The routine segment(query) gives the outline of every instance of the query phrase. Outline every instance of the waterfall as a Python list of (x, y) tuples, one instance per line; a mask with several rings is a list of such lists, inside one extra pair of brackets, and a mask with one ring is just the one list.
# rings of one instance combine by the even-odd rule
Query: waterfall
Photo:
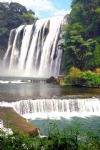
[(13, 44), (12, 49), (10, 61), (9, 68), (10, 69), (14, 67), (16, 67), (18, 59), (19, 53), (21, 51), (19, 51), (21, 43), (20, 39), (19, 41), (21, 34), (20, 33), (23, 28), (23, 25), (19, 27), (16, 31), (16, 33)]
[(61, 32), (61, 27), (63, 23), (64, 17), (52, 17), (54, 18), (40, 20), (36, 21), (37, 22), (32, 25), (21, 25), (21, 26), (17, 28), (12, 30), (9, 37), (8, 48), (4, 56), (3, 61), (3, 67), (8, 68), (9, 72), (9, 73), (14, 72), (15, 72), (15, 74), (19, 76), (20, 74), (23, 76), (42, 77), (46, 77), (55, 76), (59, 75), (60, 70), (60, 66), (62, 55), (62, 51), (59, 47), (60, 36)]
[(10, 67), (6, 65), (8, 64), (5, 63), (9, 62), (8, 59), (11, 54), (11, 52), (14, 40), (15, 36), (15, 30), (13, 30), (15, 29), (11, 30), (8, 43), (8, 47), (3, 59), (3, 67), (7, 66), (5, 67)]
[(69, 114), (71, 115), (72, 113), (75, 117), (76, 113), (79, 116), (83, 114), (94, 115), (100, 115), (100, 99), (98, 98), (88, 98), (86, 99), (45, 99), (27, 100), (22, 100), (15, 102), (10, 103), (4, 102), (0, 102), (0, 106), (2, 106), (13, 107), (17, 113), (18, 113), (23, 116), (27, 115), (28, 117), (29, 118), (31, 114), (33, 119), (35, 115), (37, 115), (39, 119), (40, 115), (41, 117), (45, 117), (45, 115), (52, 114), (52, 116), (58, 115), (59, 113), (62, 114), (62, 117), (66, 116), (67, 118)]

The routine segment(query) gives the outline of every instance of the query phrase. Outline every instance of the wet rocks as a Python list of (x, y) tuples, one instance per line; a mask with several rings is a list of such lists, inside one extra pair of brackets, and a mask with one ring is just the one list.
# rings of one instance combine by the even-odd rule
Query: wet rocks
[(52, 76), (46, 80), (46, 83), (58, 84), (58, 82), (56, 78)]

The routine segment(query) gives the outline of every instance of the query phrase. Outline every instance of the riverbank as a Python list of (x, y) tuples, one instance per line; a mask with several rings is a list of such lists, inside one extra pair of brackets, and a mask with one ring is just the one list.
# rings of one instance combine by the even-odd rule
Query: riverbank
[(81, 87), (97, 88), (100, 88), (100, 73), (100, 69), (97, 70), (99, 70), (98, 72), (94, 71), (96, 72), (89, 71), (91, 70), (85, 71), (81, 71), (80, 69), (73, 67), (69, 70), (71, 71), (69, 73), (66, 77), (65, 75), (64, 83), (65, 85), (69, 85)]
[(34, 126), (28, 122), (27, 121), (26, 119), (25, 119), (17, 113), (15, 112), (13, 108), (9, 107), (0, 107), (0, 119), (2, 119), (4, 123), (4, 126), (7, 128), (11, 128), (13, 130), (17, 130), (19, 131), (30, 135), (37, 134), (38, 128), (39, 127)]

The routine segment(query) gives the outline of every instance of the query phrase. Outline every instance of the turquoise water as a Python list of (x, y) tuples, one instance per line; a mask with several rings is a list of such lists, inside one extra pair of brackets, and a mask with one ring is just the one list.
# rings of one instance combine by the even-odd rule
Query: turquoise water
[(41, 133), (41, 135), (48, 135), (50, 131), (51, 132), (54, 131), (58, 128), (59, 130), (64, 129), (68, 130), (72, 128), (74, 129), (78, 129), (81, 134), (82, 134), (86, 131), (92, 131), (94, 133), (99, 134), (100, 132), (100, 117), (98, 116), (93, 116), (84, 118), (78, 117), (73, 117), (69, 119), (66, 119), (62, 117), (60, 120), (41, 119), (33, 120), (29, 119), (28, 121), (32, 123), (33, 125), (37, 125), (40, 129)]
[[(30, 100), (39, 99), (71, 99), (69, 98), (75, 99), (79, 98), (82, 99), (86, 98), (97, 97), (100, 99), (100, 88), (88, 88), (72, 87), (68, 86), (64, 87), (62, 87), (58, 85), (48, 84), (44, 82), (36, 83), (31, 82), (32, 78), (26, 78), (0, 77), (0, 102), (4, 101), (9, 102), (13, 102), (21, 100), (25, 100), (32, 99)], [(69, 119), (63, 118), (65, 117), (60, 118), (60, 120), (50, 119), (41, 119), (41, 118), (33, 120), (29, 119), (29, 123), (30, 122), (34, 125), (38, 126), (40, 129), (42, 134), (48, 135), (49, 129), (51, 128), (50, 125), (51, 124), (52, 126), (56, 124), (59, 128), (66, 128), (69, 126), (76, 126), (77, 123), (80, 124), (80, 131), (83, 132), (85, 128), (85, 130), (91, 130), (97, 133), (98, 133), (98, 128), (100, 128), (100, 117), (98, 116), (88, 116), (84, 118), (76, 116)]]

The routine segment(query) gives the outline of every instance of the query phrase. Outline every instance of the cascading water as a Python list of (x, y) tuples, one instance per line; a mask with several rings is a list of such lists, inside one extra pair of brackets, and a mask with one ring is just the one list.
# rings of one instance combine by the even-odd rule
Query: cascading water
[(50, 19), (48, 19), (38, 20), (35, 24), (31, 25), (22, 25), (16, 29), (13, 29), (10, 34), (8, 45), (8, 48), (5, 54), (3, 61), (3, 67), (6, 66), (4, 67), (8, 68), (9, 72), (10, 73), (15, 71), (15, 74), (19, 76), (20, 74), (24, 76), (42, 77), (46, 77), (55, 76), (59, 75), (60, 70), (60, 66), (62, 55), (62, 51), (59, 47), (59, 42), (61, 30), (61, 27), (63, 23), (64, 17), (54, 17)]
[(67, 118), (71, 116), (81, 116), (81, 117), (89, 115), (100, 115), (100, 99), (98, 98), (89, 98), (85, 99), (51, 99), (45, 99), (27, 100), (21, 100), (17, 102), (8, 103), (6, 102), (0, 102), (0, 106), (4, 106), (13, 107), (17, 113), (18, 113), (26, 118), (30, 118), (30, 115), (32, 119), (40, 118), (44, 118), (49, 116), (51, 119), (52, 117), (55, 118), (63, 117)]

